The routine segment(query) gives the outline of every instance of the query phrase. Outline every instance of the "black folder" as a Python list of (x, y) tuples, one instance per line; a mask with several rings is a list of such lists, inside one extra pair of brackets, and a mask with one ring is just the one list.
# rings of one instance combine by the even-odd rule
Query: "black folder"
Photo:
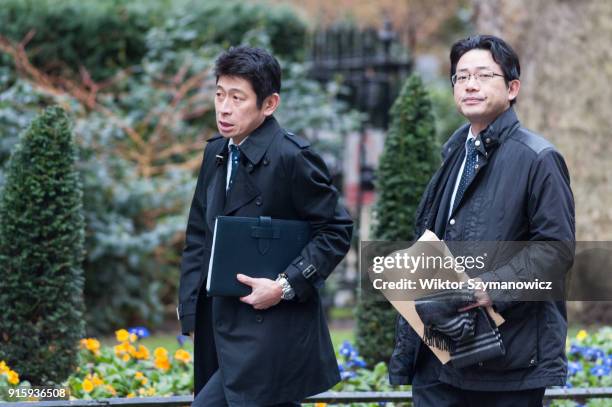
[(208, 296), (245, 296), (251, 293), (251, 288), (237, 281), (236, 274), (242, 274), (256, 278), (276, 279), (300, 253), (310, 239), (311, 231), (310, 224), (304, 221), (273, 219), (269, 217), (248, 217), (218, 216), (215, 222), (211, 257), (209, 267), (206, 288)]

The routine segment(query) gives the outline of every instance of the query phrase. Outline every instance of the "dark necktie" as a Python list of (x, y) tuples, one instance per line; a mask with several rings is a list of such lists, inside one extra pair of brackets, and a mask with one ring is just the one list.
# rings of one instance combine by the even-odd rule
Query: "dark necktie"
[(233, 144), (229, 146), (230, 150), (231, 169), (230, 182), (229, 180), (228, 190), (231, 189), (233, 183), (236, 175), (240, 158), (240, 152), (239, 147)]
[(466, 159), (459, 185), (458, 186), (453, 205), (453, 211), (458, 205), (461, 201), (467, 187), (476, 173), (477, 153), (476, 147), (474, 145), (474, 139), (470, 138), (467, 143)]

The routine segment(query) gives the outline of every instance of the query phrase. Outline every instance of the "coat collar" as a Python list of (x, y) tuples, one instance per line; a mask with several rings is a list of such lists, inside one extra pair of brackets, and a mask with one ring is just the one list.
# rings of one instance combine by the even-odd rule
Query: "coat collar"
[(262, 124), (250, 134), (248, 138), (241, 144), (240, 149), (246, 158), (254, 165), (258, 164), (264, 155), (275, 136), (277, 132), (282, 131), (281, 127), (273, 116), (266, 118)]
[[(476, 138), (481, 141), (481, 145), (479, 149), (483, 155), (496, 148), (508, 135), (514, 127), (521, 125), (512, 106), (501, 114), (480, 133)], [(466, 123), (453, 133), (447, 142), (442, 146), (442, 155), (444, 159), (458, 146), (465, 144), (469, 129), (470, 124)]]
[(468, 133), (470, 125), (471, 124), (467, 123), (463, 125), (453, 133), (446, 143), (442, 146), (441, 153), (444, 160), (448, 157), (448, 155), (460, 145), (464, 145), (467, 138)]

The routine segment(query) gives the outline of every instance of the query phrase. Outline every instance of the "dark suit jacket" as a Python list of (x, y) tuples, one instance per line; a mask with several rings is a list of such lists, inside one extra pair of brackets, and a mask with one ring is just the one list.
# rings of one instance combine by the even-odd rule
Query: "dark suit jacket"
[[(241, 159), (233, 185), (226, 198), (226, 178), (228, 154), (228, 140), (220, 136), (210, 139), (206, 148), (188, 220), (186, 242), (182, 260), (179, 294), (179, 316), (183, 333), (195, 331), (195, 394), (218, 368), (222, 373), (226, 397), (231, 405), (266, 405), (299, 399), (326, 390), (339, 381), (339, 372), (317, 289), (349, 250), (353, 222), (339, 202), (338, 192), (331, 184), (327, 169), (321, 158), (310, 149), (307, 141), (283, 130), (271, 116), (243, 142), (241, 146)], [(235, 298), (206, 296), (205, 288), (215, 218), (219, 215), (255, 217), (264, 216), (281, 219), (296, 219), (309, 221), (313, 230), (313, 238), (285, 271), (297, 298), (291, 301), (284, 301), (266, 310), (257, 310)], [(224, 156), (223, 164), (219, 165), (216, 155)], [(240, 247), (236, 247), (236, 255), (240, 256)]]

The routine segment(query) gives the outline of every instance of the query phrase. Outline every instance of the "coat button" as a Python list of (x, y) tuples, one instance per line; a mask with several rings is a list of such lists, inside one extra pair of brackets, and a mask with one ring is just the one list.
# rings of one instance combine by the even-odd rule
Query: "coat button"
[(491, 142), (491, 138), (488, 137), (485, 139), (485, 143), (489, 144)]
[(269, 161), (267, 157), (265, 159), (264, 157), (263, 164), (265, 166), (269, 165)]
[(475, 169), (478, 169), (479, 168), (479, 164), (475, 164)]
[(480, 140), (476, 140), (475, 142), (475, 146), (478, 147), (479, 147), (481, 143)]
[(263, 316), (261, 314), (257, 314), (255, 317), (256, 322), (258, 323), (262, 323), (263, 321)]
[(257, 206), (261, 206), (262, 204), (262, 199), (261, 197), (257, 197), (255, 202)]
[(531, 359), (530, 361), (530, 365), (535, 365), (536, 362), (535, 359)]
[(451, 218), (449, 222), (450, 224), (451, 225), (455, 225), (456, 222), (454, 218), (452, 220)]
[(247, 166), (247, 168), (248, 172), (252, 172), (254, 168), (253, 164), (249, 163)]

